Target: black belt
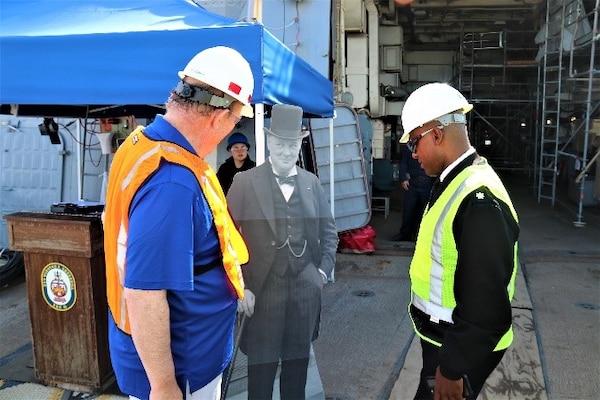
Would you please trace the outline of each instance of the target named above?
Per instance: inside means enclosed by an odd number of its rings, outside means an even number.
[[[440,320],[439,323],[431,321],[431,316],[411,304],[410,309],[415,327],[421,334],[439,343],[442,343],[444,339],[446,330],[453,324]]]
[[[209,271],[217,267],[221,267],[223,265],[221,259],[218,259],[208,264],[202,265],[198,265],[194,266],[194,276],[197,276]]]

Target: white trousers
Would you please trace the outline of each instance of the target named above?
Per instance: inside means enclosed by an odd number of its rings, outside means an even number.
[[[186,385],[186,393],[184,399],[187,400],[219,400],[221,396],[221,391],[222,373],[206,385],[198,390],[190,394],[189,381]],[[129,400],[142,400],[133,396],[129,396]]]

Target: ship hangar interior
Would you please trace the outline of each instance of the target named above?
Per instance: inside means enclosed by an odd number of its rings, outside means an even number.
[[[427,66],[422,56],[419,68],[410,65],[412,58],[418,60],[420,55],[445,51],[452,52],[451,81],[475,106],[469,117],[471,141],[480,154],[484,155],[497,170],[521,171],[531,178],[537,201],[567,208],[576,217],[574,224],[584,226],[584,213],[591,208],[597,211],[600,197],[600,89],[598,16],[600,8],[598,0],[491,0],[483,2],[475,0],[440,0],[382,1],[378,3],[380,32],[387,27],[402,27],[402,72],[391,86],[390,92],[408,93],[425,82],[420,80]],[[396,140],[401,132],[392,129],[391,150],[384,155],[394,159]],[[392,125],[397,124],[398,118],[391,118]]]

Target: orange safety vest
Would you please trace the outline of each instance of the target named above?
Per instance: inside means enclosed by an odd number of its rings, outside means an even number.
[[[114,319],[121,330],[131,334],[123,292],[123,285],[125,277],[129,211],[132,200],[140,187],[157,169],[162,159],[186,167],[195,175],[212,212],[219,239],[225,271],[239,298],[243,299],[244,287],[241,265],[247,262],[249,257],[247,248],[228,211],[224,194],[214,171],[205,161],[182,147],[170,142],[152,140],[143,134],[143,127],[140,126],[128,136],[114,156],[109,177],[105,210],[103,214],[104,230],[104,244],[106,267],[106,279],[108,304]]]

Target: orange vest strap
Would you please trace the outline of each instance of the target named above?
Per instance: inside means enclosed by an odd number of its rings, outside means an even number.
[[[134,196],[145,181],[159,166],[162,159],[185,167],[194,173],[211,210],[218,235],[225,271],[239,299],[243,298],[244,284],[241,265],[248,261],[249,255],[245,242],[236,227],[227,208],[226,200],[215,172],[205,161],[182,147],[169,142],[151,140],[144,135],[142,127],[138,127],[120,147],[113,160],[109,177],[105,211],[103,218],[104,222],[105,250],[107,285],[107,294],[109,307],[117,324],[124,331],[130,334],[130,329],[123,294],[129,209]]]

